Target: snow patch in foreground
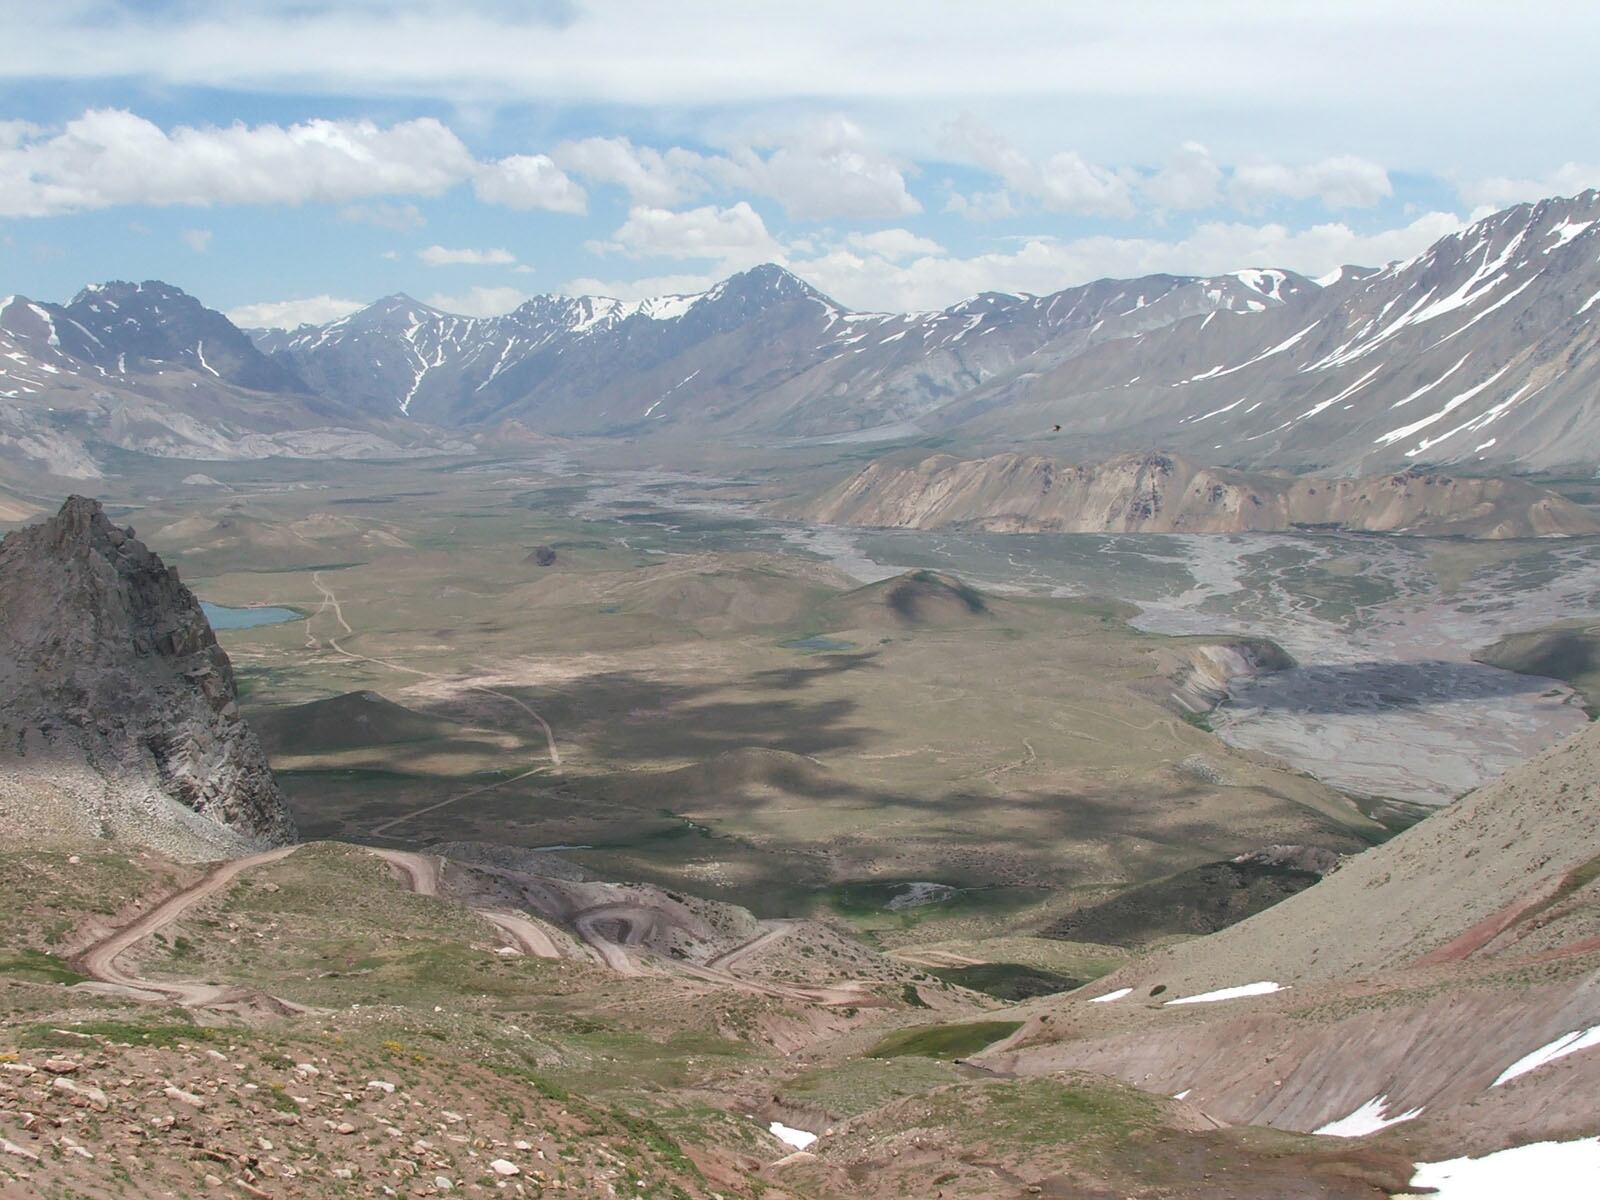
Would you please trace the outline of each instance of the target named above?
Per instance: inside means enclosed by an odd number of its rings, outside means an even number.
[[[1385,1115],[1388,1098],[1386,1094],[1374,1097],[1343,1118],[1336,1120],[1314,1130],[1313,1134],[1346,1138],[1363,1137],[1399,1123],[1414,1119],[1423,1113],[1424,1108],[1420,1107],[1391,1117]]]
[[[1529,1195],[1557,1197],[1593,1194],[1591,1190],[1600,1174],[1600,1137],[1575,1141],[1534,1143],[1505,1150],[1474,1159],[1465,1157],[1441,1162],[1418,1164],[1410,1186],[1438,1189],[1429,1200],[1504,1200],[1506,1196]]]
[[[769,1125],[769,1131],[782,1142],[801,1150],[806,1149],[818,1140],[818,1135],[807,1131],[788,1126],[778,1121],[772,1121]]]
[[[1168,1001],[1165,1006],[1172,1006],[1220,1001],[1268,994],[1283,990],[1283,985],[1269,981],[1262,981]]]
[[[1507,1067],[1495,1080],[1491,1086],[1496,1087],[1566,1056],[1600,1044],[1600,1025],[1585,1030],[1573,1031],[1529,1053]]]
[[[1097,997],[1090,998],[1087,1002],[1094,1003],[1106,1003],[1118,1000],[1130,994],[1134,990],[1130,987],[1125,987]]]

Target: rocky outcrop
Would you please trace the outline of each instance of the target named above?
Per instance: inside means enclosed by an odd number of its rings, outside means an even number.
[[[1357,531],[1486,538],[1569,536],[1600,533],[1600,518],[1554,493],[1519,480],[1453,476],[1434,472],[1406,471],[1391,475],[1336,479],[1259,474],[1199,465],[1172,454],[1126,455],[1091,465],[1071,465],[1046,457],[1009,454],[967,461],[940,454],[911,464],[881,460],[800,508],[796,515],[827,523],[928,529],[963,524],[996,532],[1163,533],[1227,533],[1329,527]]]
[[[26,840],[72,839],[87,836],[127,838],[187,857],[217,857],[293,841],[296,832],[264,754],[238,709],[233,671],[192,592],[130,530],[115,527],[96,501],[74,496],[53,519],[6,537],[0,550],[0,829]]]

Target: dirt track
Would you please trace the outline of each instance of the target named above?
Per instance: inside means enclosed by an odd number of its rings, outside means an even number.
[[[186,1007],[235,1007],[247,1002],[284,1013],[309,1011],[303,1006],[244,987],[201,982],[147,979],[119,966],[118,959],[133,946],[181,918],[190,909],[228,887],[241,873],[285,859],[300,847],[290,846],[216,865],[196,884],[165,899],[145,915],[89,946],[73,962],[92,981],[134,998],[172,1000]],[[670,973],[760,995],[832,1007],[871,1005],[877,1000],[865,984],[852,982],[813,986],[749,980],[731,973],[741,961],[793,933],[798,925],[784,921],[702,965],[670,961]],[[651,973],[628,948],[640,943],[649,927],[662,916],[647,905],[622,901],[573,911],[563,898],[550,894],[548,917],[571,925],[595,961],[626,977]],[[473,911],[505,934],[516,949],[535,957],[550,959],[566,957],[548,930],[530,916],[505,909],[473,906]],[[406,889],[419,895],[438,897],[447,861],[433,855],[383,848],[366,848],[386,862]],[[604,937],[596,926],[611,921],[622,927],[620,939]]]
[[[241,989],[208,983],[184,981],[151,981],[118,968],[117,959],[134,945],[177,920],[193,906],[222,890],[244,871],[286,858],[299,847],[289,846],[220,864],[207,873],[200,881],[160,903],[148,913],[84,950],[75,961],[76,968],[91,979],[141,994],[172,1000],[186,1007],[208,1007],[235,996]],[[301,1007],[282,1001],[278,1002],[293,1010]]]
[[[562,762],[552,728],[543,716],[519,698],[486,686],[469,684],[466,688],[494,697],[519,708],[538,725],[546,741],[547,753],[552,767],[559,768]],[[324,611],[331,611],[345,636],[354,636],[355,632],[343,615],[342,607],[335,593],[321,581],[320,572],[313,572],[312,583],[323,596],[323,602],[316,612],[306,619],[308,648],[315,648],[320,644],[310,632],[311,622]],[[392,661],[360,654],[343,647],[337,638],[331,636],[327,638],[327,645],[341,656],[351,660],[374,664],[395,671],[428,679],[449,682],[449,677]]]

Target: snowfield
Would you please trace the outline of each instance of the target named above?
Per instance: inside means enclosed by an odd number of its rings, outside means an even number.
[[[1269,981],[1262,981],[1167,1001],[1165,1006],[1171,1006],[1215,1002],[1274,993],[1284,989],[1284,985]]]
[[[1512,1196],[1557,1197],[1579,1197],[1600,1191],[1600,1137],[1575,1141],[1534,1143],[1505,1150],[1474,1159],[1465,1157],[1436,1163],[1419,1163],[1410,1186],[1433,1188],[1432,1200],[1501,1200]]]

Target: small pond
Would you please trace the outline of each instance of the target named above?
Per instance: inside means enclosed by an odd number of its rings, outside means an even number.
[[[854,648],[855,644],[848,641],[820,636],[813,636],[804,638],[791,640],[780,643],[783,648],[809,653],[846,651]]]
[[[201,601],[202,610],[214,630],[238,630],[278,624],[305,618],[304,614],[292,608],[273,606],[230,607]]]

